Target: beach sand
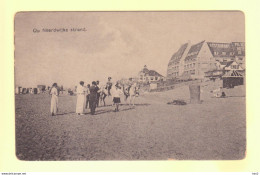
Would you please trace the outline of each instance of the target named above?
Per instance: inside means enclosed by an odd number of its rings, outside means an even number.
[[[245,94],[244,86],[239,86],[232,89],[224,89],[228,97],[226,98],[212,98],[211,90],[218,86],[217,84],[207,83],[201,83],[201,104],[189,104],[189,90],[188,86],[181,87],[168,91],[162,92],[144,93],[136,98],[136,106],[132,107],[124,104],[120,106],[120,112],[113,112],[112,101],[111,96],[106,99],[108,106],[104,107],[102,106],[97,108],[96,115],[90,115],[89,112],[85,115],[79,116],[75,114],[76,100],[76,96],[59,96],[59,111],[57,116],[50,116],[50,96],[46,94],[30,95],[16,95],[15,99],[16,119],[16,154],[18,159],[25,160],[235,160],[244,158],[246,150],[246,117]],[[176,99],[184,100],[188,105],[169,105],[166,103]],[[124,102],[123,97],[120,101]]]

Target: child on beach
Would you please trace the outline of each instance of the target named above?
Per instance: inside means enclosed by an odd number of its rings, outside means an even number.
[[[112,91],[113,90],[112,92],[113,102],[115,104],[115,108],[114,112],[120,111],[119,110],[119,104],[121,103],[120,96],[120,95],[124,93],[121,91],[121,88],[118,83],[113,87]]]

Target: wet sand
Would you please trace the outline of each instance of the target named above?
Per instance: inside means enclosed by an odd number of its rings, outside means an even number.
[[[245,91],[243,86],[237,87],[233,89],[225,89],[228,98],[212,98],[209,92],[214,87],[211,85],[201,84],[201,104],[189,104],[189,90],[187,86],[164,92],[145,93],[136,98],[136,106],[132,107],[124,104],[120,107],[120,112],[113,112],[114,108],[110,105],[112,100],[110,97],[105,100],[109,106],[97,108],[96,115],[90,115],[88,110],[86,115],[79,116],[75,114],[76,100],[76,96],[59,96],[59,112],[57,116],[50,116],[50,96],[46,94],[30,95],[16,95],[15,99],[16,107],[16,154],[19,159],[24,160],[167,160],[171,159],[184,160],[235,160],[244,158],[246,149],[246,122],[245,99]],[[187,105],[168,105],[167,102],[176,99],[181,99],[187,102]]]

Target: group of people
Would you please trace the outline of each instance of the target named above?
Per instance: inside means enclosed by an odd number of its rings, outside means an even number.
[[[220,98],[225,98],[226,96],[226,95],[222,87],[218,87],[220,88],[215,89],[211,91],[210,91],[213,95],[213,97]]]
[[[106,85],[102,86],[102,87],[99,85],[99,81],[93,81],[91,85],[89,83],[86,87],[83,81],[80,81],[78,86],[77,87],[76,91],[77,97],[76,110],[76,114],[81,115],[85,115],[86,111],[88,107],[90,108],[90,112],[93,116],[95,114],[95,110],[99,105],[102,101],[104,106],[106,105],[105,102],[105,98],[108,96],[112,96],[113,106],[115,107],[114,111],[116,112],[119,111],[119,106],[121,102],[120,96],[123,95],[125,96],[125,102],[129,97],[130,99],[129,105],[133,105],[134,107],[134,101],[135,97],[139,95],[139,89],[136,84],[137,83],[131,83],[127,85],[124,85],[117,83],[113,85],[111,81],[111,77],[108,77],[108,81],[107,81]],[[51,102],[51,115],[53,116],[57,114],[58,110],[58,96],[57,83],[54,83],[50,91],[51,97],[52,95]]]

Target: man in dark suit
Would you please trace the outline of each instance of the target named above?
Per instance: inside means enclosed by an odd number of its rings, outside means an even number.
[[[92,85],[89,89],[90,90],[89,101],[89,105],[91,112],[92,115],[96,114],[95,113],[97,99],[97,95],[98,87],[96,86],[96,82],[94,81],[93,80]]]
[[[98,108],[99,105],[100,93],[99,89],[100,91],[99,81],[96,81],[96,87],[98,88],[97,97],[96,105]]]

